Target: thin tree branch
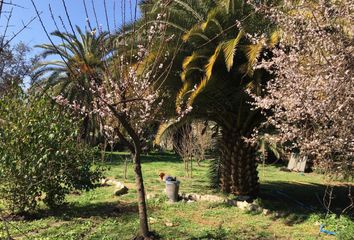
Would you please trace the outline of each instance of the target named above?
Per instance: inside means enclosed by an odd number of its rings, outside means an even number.
[[[107,29],[110,34],[110,27],[109,23],[108,14],[106,0],[103,1],[103,2],[105,14]]]
[[[60,53],[57,47],[54,43],[47,30],[41,17],[36,4],[35,4],[34,0],[30,0],[34,8],[41,25],[48,39],[53,47],[55,48],[59,55],[62,60],[68,68],[68,69],[72,74],[73,72],[70,66],[63,56]]]
[[[2,47],[3,48],[4,48],[8,45],[9,45],[12,40],[14,39],[22,32],[27,28],[28,28],[31,23],[38,17],[36,16],[35,16],[25,24],[24,23],[23,27],[19,30],[7,41],[6,42]],[[1,48],[0,50],[1,52]]]
[[[62,3],[64,7],[65,13],[71,29],[73,33],[73,34],[75,37],[76,39],[76,34],[72,24],[71,19],[68,12],[65,0],[62,0]]]
[[[91,0],[92,8],[94,15],[94,16],[96,23],[96,27],[98,31],[99,29],[99,24],[97,15],[95,6],[94,1],[95,0]]]
[[[86,20],[89,28],[92,33],[92,29],[90,21],[87,7],[86,2],[86,0],[81,0],[83,1],[84,11],[85,9]]]

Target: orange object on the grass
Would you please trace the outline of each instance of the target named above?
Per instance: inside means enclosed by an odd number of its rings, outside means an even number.
[[[163,180],[163,179],[165,175],[165,173],[160,173],[159,175],[161,180]]]

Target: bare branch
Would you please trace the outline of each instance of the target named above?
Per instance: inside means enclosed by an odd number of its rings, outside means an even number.
[[[71,29],[74,36],[76,37],[76,34],[72,24],[71,19],[69,15],[65,0],[62,0],[62,3],[64,7],[65,13]]]
[[[87,7],[86,2],[86,0],[83,0],[83,4],[85,12],[86,18],[87,23],[90,30],[91,32],[92,30],[92,29],[89,16]]]
[[[21,33],[30,26],[33,21],[38,17],[36,16],[35,16],[25,24],[23,24],[23,27],[15,33],[14,34],[10,39],[6,41],[4,45],[1,47],[4,48],[12,42],[10,41],[12,41]]]
[[[63,56],[58,53],[60,53],[57,47],[54,43],[47,30],[41,17],[36,4],[35,4],[34,0],[31,0],[31,2],[33,6],[38,18],[43,29],[48,39],[54,48],[55,48],[59,55],[62,60],[68,68],[71,73],[73,73],[71,66],[69,65]]]

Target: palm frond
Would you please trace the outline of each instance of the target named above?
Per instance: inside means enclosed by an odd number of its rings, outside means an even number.
[[[250,77],[251,76],[253,75],[254,69],[253,68],[259,57],[263,49],[264,43],[264,39],[262,39],[256,44],[254,44],[246,46],[246,55],[248,59],[248,62],[247,73]]]
[[[279,41],[281,37],[281,33],[280,30],[275,30],[277,31],[272,32],[270,36],[268,41],[268,45],[270,48],[274,48]]]
[[[213,71],[214,65],[217,59],[218,58],[223,45],[223,43],[220,43],[216,48],[214,54],[209,58],[208,63],[205,67],[206,82],[207,81],[209,80],[211,76]]]
[[[190,82],[184,82],[183,86],[182,87],[179,91],[176,97],[176,111],[179,112],[180,110],[180,108],[183,103],[184,98],[187,92],[190,90],[191,86]]]
[[[182,40],[185,42],[186,42],[192,38],[190,37],[197,36],[201,38],[206,41],[208,41],[210,40],[209,37],[204,34],[201,28],[201,24],[196,24],[187,32],[182,36]]]
[[[244,35],[244,31],[241,29],[238,34],[237,37],[226,42],[223,46],[223,50],[225,58],[225,63],[228,71],[230,72],[231,69],[234,64],[234,59],[236,51],[236,48],[239,43],[241,39]]]
[[[203,17],[195,10],[189,5],[185,2],[183,1],[178,0],[174,0],[173,3],[175,3],[181,6],[187,11],[191,13],[193,17],[194,16],[198,21],[203,21]]]
[[[187,67],[197,56],[198,55],[194,52],[193,51],[192,55],[188,56],[185,58],[184,59],[182,63],[182,68],[183,70],[187,68]]]

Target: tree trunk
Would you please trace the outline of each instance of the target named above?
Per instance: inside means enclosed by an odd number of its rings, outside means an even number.
[[[257,197],[259,190],[259,186],[256,156],[256,149],[251,144],[244,141],[238,131],[234,129],[223,129],[220,141],[221,154],[220,185],[222,191],[240,196],[246,196]]]
[[[105,155],[107,154],[105,154],[107,146],[107,141],[105,137],[104,141],[101,151],[101,162],[104,162],[105,160]]]
[[[190,177],[193,178],[193,160],[194,159],[190,158]]]
[[[144,238],[148,238],[149,236],[149,231],[147,215],[147,208],[145,198],[145,192],[142,173],[141,166],[141,149],[135,149],[134,158],[134,168],[136,185],[137,189],[138,201],[139,216],[140,222],[140,229],[141,233]]]
[[[128,159],[129,158],[125,157],[125,161],[123,162],[125,162],[124,175],[124,179],[127,180],[127,176],[128,164]]]
[[[140,223],[140,228],[141,234],[144,239],[149,239],[149,235],[150,235],[149,231],[147,213],[147,208],[145,198],[145,192],[142,173],[141,166],[141,156],[142,148],[140,144],[140,139],[138,135],[134,129],[128,121],[128,117],[124,114],[117,112],[113,106],[109,105],[108,106],[115,116],[119,121],[132,139],[133,143],[129,143],[129,142],[120,131],[117,131],[118,135],[123,141],[127,143],[130,150],[133,155],[134,168],[136,185],[137,190],[138,204],[139,217]]]

